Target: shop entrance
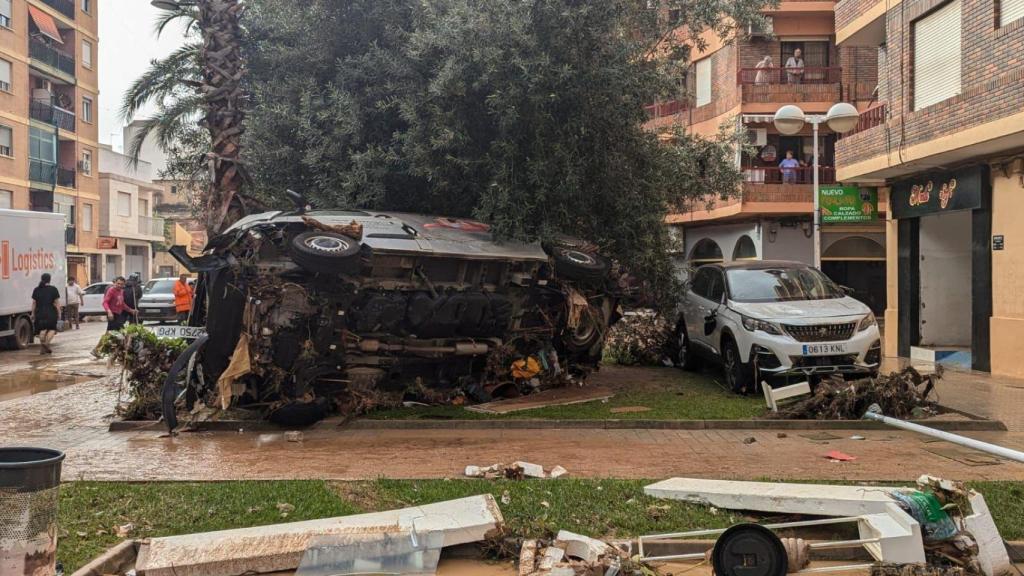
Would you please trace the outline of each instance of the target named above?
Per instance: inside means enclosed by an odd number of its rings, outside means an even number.
[[[920,335],[919,346],[945,350],[958,350],[970,351],[972,330],[972,213],[967,211],[921,216],[919,230],[920,254],[919,263],[920,285],[919,313]]]
[[[822,254],[822,271],[835,282],[852,290],[852,296],[866,305],[879,317],[883,317],[886,305],[886,274],[885,249],[883,245],[873,239],[862,236],[848,236],[830,244]]]

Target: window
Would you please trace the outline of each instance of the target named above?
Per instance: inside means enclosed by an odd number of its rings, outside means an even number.
[[[118,192],[118,216],[123,217],[131,217],[131,211],[132,201],[131,194],[124,192]]]
[[[0,190],[0,209],[13,209],[13,192],[6,190]]]
[[[957,95],[961,93],[961,0],[954,0],[913,23],[914,52],[913,73],[913,110],[919,110]]]
[[[710,103],[711,99],[711,58],[709,57],[695,63],[696,83],[696,100],[695,104],[697,107]]]
[[[0,156],[13,156],[13,132],[11,128],[6,126],[0,125]]]
[[[148,216],[149,211],[148,200],[141,198],[138,201],[138,216],[143,217]]]
[[[82,59],[83,65],[87,68],[92,68],[92,43],[86,40],[82,40]]]
[[[12,72],[12,65],[9,61],[0,59],[0,91],[11,92]]]
[[[81,10],[86,13],[91,13],[91,10],[92,0],[81,0]]]
[[[83,231],[92,231],[93,205],[91,204],[82,204],[81,221],[81,227]]]
[[[702,268],[697,270],[694,278],[691,284],[690,290],[695,294],[702,297],[707,297],[711,283],[710,268]]]
[[[92,98],[88,97],[83,97],[82,102],[82,107],[81,114],[83,121],[90,123],[92,122],[93,102]]]
[[[998,4],[999,10],[999,23],[1000,27],[1005,26],[1019,19],[1024,18],[1024,0],[999,0]]]
[[[721,273],[717,269],[709,268],[711,283],[710,283],[708,299],[713,302],[722,302],[725,292],[724,280]]]
[[[55,134],[48,131],[44,131],[34,127],[30,127],[30,144],[29,155],[30,159],[36,160],[52,164],[56,164],[56,150],[57,140]]]
[[[0,0],[0,26],[11,28],[12,24],[11,22],[12,6],[11,0]]]
[[[91,175],[92,171],[91,169],[92,165],[92,151],[83,149],[80,170],[83,174],[87,175]]]
[[[86,295],[96,295],[105,294],[106,290],[111,286],[111,283],[107,283],[98,283],[88,287],[84,290]]]

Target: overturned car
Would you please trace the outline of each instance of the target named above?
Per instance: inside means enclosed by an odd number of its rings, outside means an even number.
[[[206,326],[206,336],[194,342],[176,363],[165,385],[162,411],[170,429],[177,426],[176,412],[201,407],[256,409],[272,421],[289,425],[309,424],[333,412],[350,414],[407,400],[431,403],[483,401],[580,380],[599,363],[606,330],[616,321],[622,274],[590,244],[568,239],[545,245],[495,241],[487,224],[464,219],[369,211],[290,211],[247,216],[210,241],[204,255],[191,259],[180,246],[170,251],[184,266],[201,275],[190,323]]]

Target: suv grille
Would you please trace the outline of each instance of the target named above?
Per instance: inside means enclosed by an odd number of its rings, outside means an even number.
[[[782,327],[788,334],[798,341],[803,342],[822,342],[843,341],[851,338],[856,327],[856,322],[839,324],[799,325],[793,325],[783,324]]]

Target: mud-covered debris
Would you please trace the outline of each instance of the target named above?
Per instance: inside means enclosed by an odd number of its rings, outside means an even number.
[[[285,433],[285,437],[288,442],[302,442],[304,439],[303,432],[299,431],[289,431]]]
[[[97,351],[102,356],[109,358],[114,364],[121,365],[123,395],[119,394],[117,414],[127,420],[155,420],[161,416],[161,394],[165,379],[174,361],[188,345],[181,339],[161,339],[141,325],[129,325],[122,330],[109,332],[101,338]]]
[[[942,370],[939,366],[933,374],[923,375],[912,367],[884,376],[847,381],[838,375],[820,382],[810,397],[780,409],[778,413],[769,414],[769,418],[790,419],[808,419],[827,420],[860,419],[872,404],[878,404],[883,414],[901,419],[920,418],[936,414],[939,408],[930,398],[937,380],[941,378]]]
[[[630,545],[626,543],[617,546],[600,540],[562,530],[553,541],[524,540],[519,556],[518,575],[523,576],[594,576],[598,575],[635,576],[656,576],[662,573],[655,567],[632,557]]]
[[[623,365],[659,365],[665,357],[665,351],[671,331],[671,327],[664,317],[650,310],[627,311],[621,320],[610,329],[604,352],[606,361]]]
[[[555,466],[548,472],[540,465],[522,461],[517,461],[510,464],[495,464],[484,467],[473,465],[467,465],[464,471],[465,477],[492,479],[502,478],[506,479],[519,480],[527,478],[546,479],[554,479],[569,474],[563,466]]]
[[[549,473],[548,477],[552,479],[556,479],[565,475],[568,474],[568,470],[563,467],[559,465],[557,465],[551,469]]]

